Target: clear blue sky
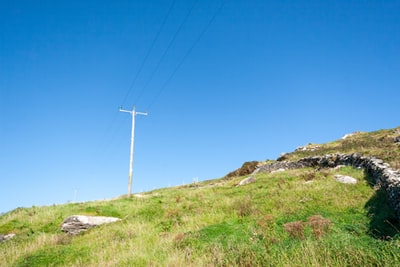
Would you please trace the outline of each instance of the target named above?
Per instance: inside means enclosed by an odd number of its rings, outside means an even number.
[[[23,207],[110,198],[127,193],[130,134],[130,115],[118,111],[119,105],[130,110],[134,104],[138,111],[148,111],[148,116],[137,116],[136,127],[133,193],[202,180],[221,177],[240,166],[244,161],[275,159],[283,152],[288,152],[303,144],[332,141],[352,131],[369,131],[399,126],[400,62],[400,1],[309,0],[305,1],[228,0],[223,3],[217,0],[113,1],[92,0],[42,1],[0,0],[0,212]]]

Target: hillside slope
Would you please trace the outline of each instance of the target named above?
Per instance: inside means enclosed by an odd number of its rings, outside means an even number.
[[[256,173],[254,183],[237,186],[245,176],[232,176],[178,187],[160,189],[127,198],[122,197],[111,201],[98,201],[42,207],[20,208],[0,216],[0,234],[15,233],[15,237],[0,244],[0,266],[322,266],[395,266],[400,265],[398,221],[388,204],[386,193],[373,185],[363,170],[350,167],[317,169],[308,167],[277,172]],[[296,161],[304,157],[337,153],[359,153],[380,158],[398,170],[400,166],[400,147],[397,138],[400,134],[400,128],[366,133],[358,133],[336,141],[321,145],[311,144],[282,156],[278,160]],[[121,222],[97,227],[77,236],[70,236],[60,231],[62,220],[73,214],[112,216],[121,218]],[[357,179],[357,184],[341,184],[334,179],[337,174],[347,175]]]
[[[388,129],[371,132],[358,132],[347,134],[338,140],[324,144],[309,144],[305,146],[297,148],[296,151],[282,155],[278,160],[288,160],[293,161],[304,157],[330,154],[335,153],[344,153],[346,154],[359,153],[365,156],[371,156],[379,158],[390,165],[394,169],[400,169],[400,127],[392,129]]]

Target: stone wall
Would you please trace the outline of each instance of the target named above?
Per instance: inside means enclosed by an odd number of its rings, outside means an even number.
[[[282,169],[296,169],[305,167],[328,168],[332,168],[341,165],[351,166],[357,168],[363,168],[366,173],[376,186],[378,186],[383,190],[387,192],[389,203],[394,210],[398,220],[400,221],[400,171],[391,169],[389,165],[381,160],[373,157],[365,157],[356,153],[351,155],[345,154],[333,154],[322,156],[306,157],[294,162],[282,161],[284,162],[277,162],[260,166],[256,171],[259,172],[270,172]]]

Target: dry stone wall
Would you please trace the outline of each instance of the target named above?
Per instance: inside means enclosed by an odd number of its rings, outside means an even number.
[[[396,214],[398,220],[400,221],[400,171],[391,169],[389,165],[381,160],[373,157],[366,157],[356,153],[354,154],[331,154],[323,156],[306,157],[294,162],[282,161],[284,162],[277,162],[260,166],[257,172],[270,172],[282,169],[295,169],[307,167],[326,168],[332,168],[341,165],[351,166],[357,168],[363,168],[366,173],[376,186],[378,186],[383,190],[387,192],[389,202]]]

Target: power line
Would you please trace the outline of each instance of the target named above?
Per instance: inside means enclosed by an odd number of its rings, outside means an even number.
[[[145,90],[149,84],[152,80],[155,74],[158,70],[165,57],[166,56],[183,27],[183,26],[186,22],[190,16],[192,12],[198,1],[199,0],[195,0],[192,5],[185,17],[184,19],[179,26],[176,32],[175,32],[166,49],[162,55],[153,71],[140,92],[137,100],[136,103],[139,101]]]
[[[210,27],[212,23],[220,12],[225,4],[225,1],[222,1],[221,4],[209,21],[203,29],[199,36],[198,37],[192,45],[187,51],[184,56],[175,68],[171,74],[165,82],[161,87],[152,101],[148,106],[146,110],[149,110],[152,106],[158,99],[159,97],[165,89],[168,84],[172,79],[175,75],[176,73],[183,64],[186,59],[203,36],[209,28]]]
[[[139,76],[143,69],[143,68],[157,41],[171,12],[175,4],[176,0],[173,0],[172,4],[171,4],[167,13],[163,20],[163,21],[155,37],[152,42],[152,43],[147,52],[140,66],[138,71],[135,76],[123,100],[122,105],[124,105],[128,98]]]
[[[125,96],[123,102],[123,106],[128,98],[139,76],[143,69],[146,62],[156,43],[173,9],[177,0],[173,0],[165,17],[146,55],[142,62],[140,67],[133,80],[131,85],[128,90]],[[153,71],[150,77],[147,81],[145,87],[143,87],[139,94],[138,98],[135,102],[137,103],[141,97],[145,89],[152,79],[165,57],[173,43],[177,37],[183,26],[185,24],[198,1],[199,0],[195,0],[181,24],[179,26],[173,37],[169,43],[161,58],[159,60],[156,67]],[[112,123],[116,120],[117,114],[115,114]]]
[[[173,0],[161,24],[159,29],[154,38],[138,70],[122,101],[122,107],[126,102],[134,86],[146,63],[148,58],[153,50],[155,45],[158,40],[160,35],[163,30],[166,23],[175,5],[176,1],[177,0]],[[107,127],[107,132],[110,132],[113,127],[114,127],[117,117],[118,112],[117,111],[114,115],[108,128]],[[117,130],[111,133],[112,137],[110,138],[112,139],[120,129],[122,124],[120,124]]]
[[[187,51],[182,59],[165,82],[161,87],[153,99],[148,106],[147,109],[148,111],[158,99],[168,84],[172,79],[183,64],[186,59],[203,36],[211,25],[225,4],[225,1],[222,1],[221,4],[209,21],[203,29],[198,37],[192,45]],[[147,60],[155,45],[158,40],[161,33],[171,13],[174,6],[175,6],[176,0],[174,0],[171,5],[148,51],[129,89],[124,98],[123,103],[126,102],[131,92],[138,77],[142,71]],[[140,98],[160,66],[169,50],[191,14],[198,1],[199,0],[193,1],[193,3],[181,24],[180,24],[178,28],[159,61],[158,62],[156,67],[153,71],[151,77],[147,81],[145,85],[140,92],[137,102]],[[118,111],[114,115],[110,128],[109,126],[107,131],[111,131],[112,126],[114,125],[117,117]],[[119,132],[122,125],[122,123],[120,123],[117,130],[111,132],[111,135],[114,136]],[[115,139],[112,136],[111,139]]]

